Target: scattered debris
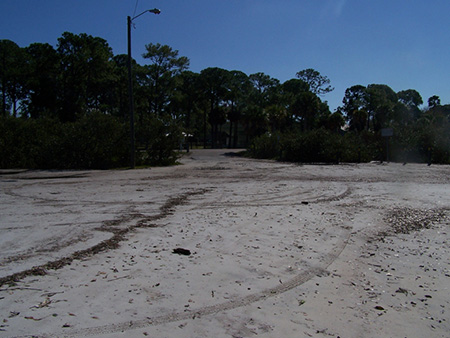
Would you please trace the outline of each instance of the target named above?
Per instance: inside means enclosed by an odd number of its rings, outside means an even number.
[[[395,291],[397,293],[402,293],[406,295],[408,295],[409,292],[407,292],[409,291],[403,288],[400,288]]]
[[[408,234],[414,231],[418,231],[422,229],[427,229],[431,228],[434,223],[436,223],[445,218],[445,214],[444,210],[440,209],[431,209],[421,210],[409,208],[394,208],[387,216],[385,219],[391,226],[392,228],[391,232],[395,234]],[[382,235],[390,235],[390,233],[383,233]]]
[[[172,253],[181,255],[185,255],[187,256],[191,255],[191,251],[187,249],[181,248],[177,248],[173,249]]]
[[[46,299],[37,305],[36,305],[30,308],[40,308],[47,307],[52,301],[51,302],[50,298],[46,298]]]

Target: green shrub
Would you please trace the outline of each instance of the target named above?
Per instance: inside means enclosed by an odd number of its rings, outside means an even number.
[[[273,134],[267,133],[253,139],[253,140],[249,148],[249,152],[250,156],[257,158],[272,159],[276,159],[280,157],[281,147],[280,138],[280,134]]]
[[[318,129],[313,131],[284,135],[282,143],[282,155],[281,159],[287,161],[308,163],[312,162],[335,163],[340,161],[344,146],[341,136],[330,132],[324,129]]]
[[[56,120],[46,119],[33,120],[29,119],[4,118],[0,119],[0,167],[5,168],[56,169],[104,169],[126,165],[128,157],[128,140],[125,126],[112,117],[99,113],[93,113],[78,121],[69,123],[62,123]]]
[[[281,134],[265,134],[254,139],[249,149],[250,156],[260,158],[278,159],[289,162],[314,163],[367,162],[375,158],[383,158],[384,150],[381,138],[371,133],[355,133],[351,132],[343,134],[336,133],[322,128],[304,132],[294,130]]]
[[[97,112],[95,112],[73,123],[65,123],[62,128],[63,134],[61,138],[61,148],[58,155],[62,159],[61,164],[69,168],[81,168],[104,169],[126,165],[128,159],[129,139],[127,131],[125,126],[113,117]]]
[[[138,151],[137,164],[140,165],[152,165],[156,166],[165,165],[171,165],[176,163],[179,157],[179,153],[178,151],[182,138],[181,129],[176,124],[153,117],[146,119],[139,127],[138,125],[137,138],[138,142],[145,151]]]

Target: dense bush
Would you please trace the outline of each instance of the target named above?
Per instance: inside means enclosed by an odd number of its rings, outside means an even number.
[[[128,130],[126,126],[110,116],[99,113],[95,113],[86,117],[84,117],[74,123],[67,123],[63,125],[63,130],[64,134],[62,139],[60,152],[58,157],[62,159],[62,164],[67,168],[88,168],[103,169],[127,165],[129,144]]]
[[[281,154],[281,145],[280,134],[273,134],[267,133],[255,138],[254,139],[249,148],[249,154],[253,157],[257,158],[274,159],[279,159]]]
[[[307,132],[297,132],[293,131],[279,135],[266,134],[254,139],[249,150],[249,154],[254,157],[259,158],[277,159],[292,162],[313,163],[365,162],[382,157],[384,148],[382,146],[381,140],[370,133],[347,133],[343,135],[324,129],[317,129]]]
[[[76,121],[63,123],[55,119],[47,119],[0,118],[0,168],[57,169],[104,169],[120,167],[125,167],[129,165],[129,126],[114,117],[98,112],[94,112]],[[136,132],[137,144],[143,144],[145,148],[137,149],[136,165],[168,165],[176,163],[181,137],[181,129],[175,125],[154,118],[145,122]]]
[[[450,122],[447,118],[442,118],[430,121],[426,118],[422,118],[416,123],[404,128],[396,128],[394,137],[390,140],[391,148],[391,156],[392,160],[402,162],[426,162],[446,164],[450,164]]]
[[[342,140],[339,135],[335,135],[323,129],[318,129],[313,131],[288,135],[283,138],[283,149],[281,159],[283,160],[295,162],[319,162],[332,163],[339,162],[342,149]]]
[[[386,160],[387,140],[380,135],[365,131],[359,132],[348,132],[342,135],[323,129],[318,129],[306,132],[290,132],[279,135],[266,134],[254,139],[249,149],[249,155],[256,158],[277,159],[285,161],[307,163],[368,162],[374,160],[381,161]],[[443,132],[436,132],[422,128],[415,130],[411,128],[389,139],[389,157],[390,161],[407,162],[426,162],[450,164],[450,136]]]
[[[0,119],[0,167],[5,168],[15,168],[66,169],[70,168],[103,169],[127,165],[128,154],[128,141],[126,127],[113,117],[98,113],[93,113],[73,123],[62,123],[56,120],[46,119],[33,120],[29,119],[5,118]]]
[[[175,124],[170,121],[165,121],[153,117],[145,119],[145,123],[140,124],[137,131],[137,138],[140,144],[144,144],[144,149],[138,152],[137,163],[138,165],[142,165],[146,164],[151,165],[170,165],[175,164],[179,156],[177,149],[180,147],[180,143],[182,139],[181,129]]]

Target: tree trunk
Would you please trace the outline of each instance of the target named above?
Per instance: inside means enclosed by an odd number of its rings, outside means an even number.
[[[232,146],[232,129],[233,123],[230,119],[229,137],[228,148],[231,148]]]
[[[234,133],[233,142],[233,148],[237,148],[238,138],[238,130],[239,120],[236,120],[234,124],[234,129],[235,129]]]

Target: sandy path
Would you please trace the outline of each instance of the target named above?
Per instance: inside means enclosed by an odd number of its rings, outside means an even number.
[[[448,212],[450,207],[450,166],[378,164],[327,166],[303,166],[223,156],[223,150],[195,151],[184,158],[181,166],[128,171],[42,172],[3,173],[0,177],[1,191],[0,224],[0,313],[2,337],[22,336],[181,337],[296,337],[300,336],[325,337],[446,337],[450,331],[449,306],[450,253]],[[173,254],[175,247],[191,250],[189,256]]]

